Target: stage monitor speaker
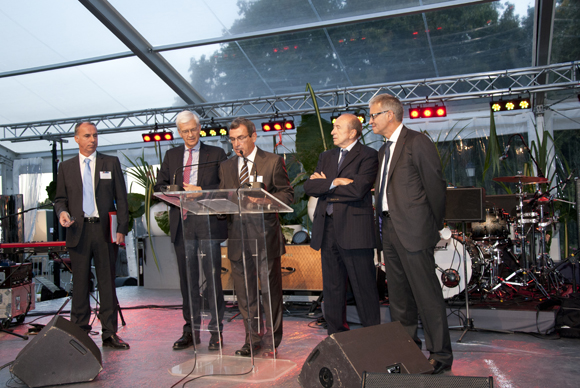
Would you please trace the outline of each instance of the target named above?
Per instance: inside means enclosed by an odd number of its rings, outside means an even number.
[[[385,387],[396,388],[405,388],[428,387],[435,388],[439,387],[444,388],[493,388],[493,377],[448,376],[440,375],[423,375],[376,373],[365,373],[363,377],[362,388],[381,388]]]
[[[445,222],[482,222],[486,220],[486,216],[484,207],[485,199],[485,192],[484,188],[447,188],[446,195],[446,205]]]
[[[102,369],[102,362],[100,350],[92,340],[87,333],[74,324],[60,316],[56,316],[22,349],[11,366],[10,371],[30,388],[92,381]]]
[[[303,388],[360,387],[364,372],[384,373],[429,374],[434,370],[427,359],[399,322],[389,323],[332,334],[316,346],[306,360],[298,377],[298,381]]]

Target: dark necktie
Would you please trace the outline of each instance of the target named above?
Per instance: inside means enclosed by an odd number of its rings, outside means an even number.
[[[240,175],[240,185],[243,186],[249,181],[249,174],[248,167],[246,159],[244,159],[244,163],[241,170]]]
[[[348,152],[349,151],[345,149],[341,149],[340,153],[341,155],[338,163],[337,170],[337,174],[343,162]],[[328,215],[332,215],[333,213],[333,205],[334,204],[330,203],[326,205],[328,206],[327,207],[326,211]]]
[[[392,143],[391,141],[387,141],[386,143],[384,161],[384,166],[382,175],[380,183],[380,188],[378,200],[380,202],[377,204],[380,208],[382,212],[382,206],[383,200],[385,193],[384,194],[386,184],[386,180],[388,172],[388,164],[390,156],[390,147]]]

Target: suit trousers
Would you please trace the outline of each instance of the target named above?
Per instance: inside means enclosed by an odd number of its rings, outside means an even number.
[[[392,321],[399,321],[421,349],[421,341],[417,334],[418,316],[420,316],[425,336],[426,348],[430,353],[430,357],[447,365],[452,365],[453,358],[445,304],[440,284],[437,278],[434,255],[434,247],[416,252],[408,252],[401,243],[394,228],[392,220],[388,217],[381,216],[382,220],[383,244],[390,310]]]
[[[281,257],[267,259],[266,254],[261,254],[256,261],[253,255],[247,250],[244,259],[231,261],[232,275],[240,312],[243,316],[246,334],[246,343],[248,343],[251,335],[253,344],[261,344],[265,348],[272,347],[272,341],[276,349],[281,342],[283,333],[283,296],[281,266]],[[262,310],[266,318],[266,328],[261,338],[259,332],[263,325]],[[258,280],[261,288],[262,304],[260,301],[258,287]],[[246,268],[247,280],[244,275],[244,260]],[[248,323],[249,319],[251,323],[251,328]],[[246,288],[248,293],[246,297]]]
[[[92,328],[89,323],[91,314],[90,301],[90,286],[91,260],[93,258],[97,279],[97,283],[99,294],[99,306],[98,315],[102,328],[102,338],[107,339],[116,333],[118,325],[117,308],[118,303],[116,293],[114,280],[118,246],[103,239],[103,232],[100,223],[84,223],[79,243],[76,247],[68,248],[71,260],[73,280],[73,292],[71,312],[71,321],[88,333]],[[82,218],[77,222],[85,222]]]
[[[374,263],[374,252],[373,248],[365,249],[342,249],[336,240],[335,227],[333,217],[326,216],[321,249],[321,255],[323,282],[324,316],[328,326],[328,335],[349,330],[346,320],[346,304],[347,284],[349,279],[355,299],[357,310],[361,323],[364,327],[380,324],[380,309],[376,279],[376,269]]]
[[[174,246],[176,253],[180,283],[180,287],[183,304],[182,311],[185,322],[183,332],[199,331],[201,324],[201,307],[209,308],[211,319],[208,326],[209,332],[223,331],[223,318],[225,310],[225,304],[221,280],[221,252],[219,240],[196,239],[188,237],[187,243],[184,240],[182,222],[180,222],[175,239]],[[204,254],[201,264],[208,292],[200,296],[200,261],[197,254]],[[207,302],[203,302],[204,295],[208,298]],[[189,261],[186,257],[186,249],[189,254]]]

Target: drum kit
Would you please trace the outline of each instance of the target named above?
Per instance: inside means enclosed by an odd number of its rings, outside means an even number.
[[[462,294],[467,286],[467,295],[484,299],[493,298],[501,300],[518,295],[529,297],[536,295],[540,298],[548,298],[552,295],[559,295],[563,288],[563,278],[556,268],[547,250],[547,242],[550,237],[551,225],[558,221],[554,213],[554,198],[547,193],[524,194],[524,186],[530,184],[543,184],[549,182],[546,178],[517,175],[493,178],[495,182],[516,183],[518,190],[517,195],[487,196],[490,205],[486,212],[485,222],[471,222],[471,228],[453,231],[447,227],[440,232],[441,239],[435,250],[435,262],[444,297],[449,299]],[[498,206],[493,197],[501,197],[503,207]]]

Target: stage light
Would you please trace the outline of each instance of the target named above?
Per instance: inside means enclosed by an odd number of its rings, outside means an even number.
[[[154,132],[156,131],[148,133],[142,134],[143,141],[145,142],[149,142],[153,141],[157,142],[162,141],[169,141],[173,140],[173,134],[171,131],[167,131],[157,132]]]
[[[429,118],[433,117],[434,113],[434,112],[433,108],[427,107],[428,108],[423,108],[421,113],[422,118]]]
[[[446,117],[447,115],[446,107],[444,106],[437,106],[436,104],[435,109],[435,116],[438,117]]]
[[[201,129],[200,132],[200,137],[207,137],[208,135],[205,129]]]
[[[200,136],[203,137],[227,136],[228,132],[228,130],[226,126],[218,123],[214,123],[213,118],[210,123],[205,125],[201,130],[200,132]]]
[[[417,107],[418,108],[410,108],[409,113],[410,118],[413,119],[417,119],[421,117],[421,109]]]
[[[363,113],[356,113],[356,117],[358,118],[362,125],[363,124],[366,122],[366,115]]]
[[[525,109],[530,109],[531,107],[530,98],[518,98],[518,99],[494,101],[490,102],[490,106],[492,111],[496,112],[505,111],[511,111]]]
[[[277,119],[273,119],[269,121],[261,124],[262,125],[262,129],[264,132],[277,131],[283,131],[288,130],[295,129],[294,121],[292,120]]]
[[[331,115],[330,120],[333,125],[337,119],[338,119],[339,115],[333,115],[335,114]]]

